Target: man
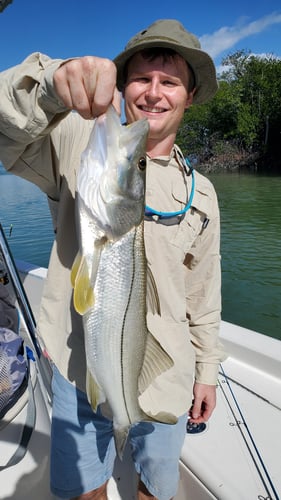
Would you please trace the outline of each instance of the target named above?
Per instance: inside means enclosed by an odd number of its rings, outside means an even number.
[[[147,314],[148,329],[164,347],[174,361],[173,367],[152,382],[149,394],[139,394],[144,408],[158,398],[165,408],[170,406],[179,418],[176,425],[154,424],[138,424],[131,429],[130,440],[133,460],[139,477],[138,500],[151,499],[168,500],[176,494],[178,479],[178,461],[185,434],[186,422],[189,409],[191,422],[198,423],[208,420],[215,406],[215,388],[219,362],[225,357],[218,339],[220,308],[219,214],[215,192],[209,181],[197,173],[191,175],[180,151],[174,144],[177,131],[184,113],[192,103],[202,103],[214,96],[217,86],[214,65],[209,56],[201,50],[198,40],[175,20],[159,20],[132,38],[122,53],[113,61],[88,56],[67,61],[53,60],[40,54],[33,54],[20,65],[5,72],[0,77],[1,99],[0,142],[1,160],[7,169],[36,183],[48,196],[56,234],[39,321],[39,333],[54,364],[51,472],[51,487],[53,492],[63,498],[106,500],[106,484],[112,473],[115,454],[111,421],[92,411],[85,396],[85,358],[81,320],[73,311],[70,272],[78,246],[74,222],[76,177],[81,153],[86,147],[92,124],[91,119],[106,111],[111,102],[118,107],[116,83],[124,98],[127,123],[145,117],[149,120],[150,129],[147,145],[147,180],[146,203],[150,208],[145,217],[145,241],[147,260],[156,281],[161,305],[161,316]],[[194,194],[189,211],[188,204],[193,190]]]

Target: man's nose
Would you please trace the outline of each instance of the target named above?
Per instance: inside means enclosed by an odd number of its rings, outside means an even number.
[[[161,88],[160,83],[158,80],[154,79],[150,81],[148,86],[146,92],[147,97],[157,99],[161,97]]]

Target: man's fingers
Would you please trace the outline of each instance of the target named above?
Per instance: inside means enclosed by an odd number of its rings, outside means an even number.
[[[204,384],[196,383],[195,382],[193,391],[194,395],[193,405],[190,410],[190,421],[196,423],[200,423],[208,420],[210,417],[215,407],[216,403],[216,386]]]
[[[121,113],[121,92],[118,91],[117,87],[115,87],[115,89],[112,103],[114,107],[119,115],[120,117]]]
[[[116,68],[113,62],[107,59],[90,56],[80,58],[68,61],[60,66],[54,74],[54,86],[59,97],[68,109],[76,110],[80,115],[87,119],[93,118],[106,111],[107,108],[114,98],[116,82]]]
[[[201,417],[201,401],[197,400],[194,401],[196,402],[194,402],[190,412],[191,416],[194,420],[199,419],[197,418]]]
[[[92,75],[95,74],[95,82],[91,78],[90,83],[91,87],[89,91],[92,114],[93,118],[105,112],[110,104],[112,103],[114,98],[116,85],[116,67],[112,61],[105,59],[101,59],[95,62],[98,62],[98,68],[93,68]]]

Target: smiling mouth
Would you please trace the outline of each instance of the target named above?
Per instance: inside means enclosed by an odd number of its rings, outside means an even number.
[[[154,107],[152,107],[144,105],[143,106],[139,106],[139,109],[145,112],[153,113],[158,114],[162,113],[166,111],[164,108]]]

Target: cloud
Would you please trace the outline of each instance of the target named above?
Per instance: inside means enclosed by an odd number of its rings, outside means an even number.
[[[214,58],[232,47],[241,40],[247,37],[264,31],[266,28],[275,24],[281,24],[281,14],[277,13],[272,13],[262,18],[247,24],[245,22],[245,18],[240,20],[236,25],[228,27],[228,26],[220,28],[220,29],[212,34],[203,35],[200,39],[201,46],[205,50]]]

